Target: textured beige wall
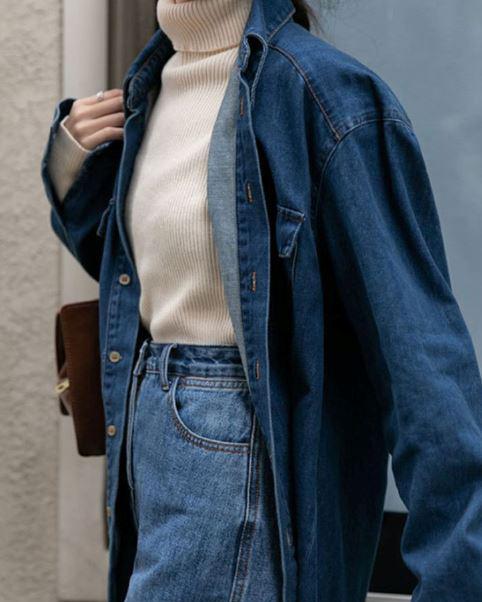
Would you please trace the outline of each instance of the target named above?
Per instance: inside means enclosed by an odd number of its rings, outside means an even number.
[[[23,0],[19,2],[0,0],[0,96],[2,105],[0,113],[0,489],[0,602],[52,602],[56,600],[57,562],[57,484],[58,410],[52,393],[53,375],[53,318],[59,297],[58,259],[59,246],[50,229],[48,207],[40,180],[40,161],[55,103],[59,97],[61,58],[61,0]]]

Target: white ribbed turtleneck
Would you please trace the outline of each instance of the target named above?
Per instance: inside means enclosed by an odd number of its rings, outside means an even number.
[[[138,153],[126,203],[126,223],[141,284],[140,314],[154,341],[204,344],[235,344],[235,336],[224,294],[207,206],[207,166],[209,145],[213,127],[238,52],[238,48],[251,5],[251,0],[191,0],[175,3],[171,0],[158,0],[157,16],[160,27],[169,37],[176,52],[163,67],[161,91],[152,109],[145,135]]]
[[[200,52],[214,52],[238,46],[244,29],[251,5],[251,0],[177,0],[158,0],[156,11],[159,25],[171,41],[175,51]]]

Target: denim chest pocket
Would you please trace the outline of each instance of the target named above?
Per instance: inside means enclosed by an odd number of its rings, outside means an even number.
[[[279,260],[279,266],[285,285],[289,286],[293,286],[294,281],[300,230],[302,225],[305,220],[305,214],[301,211],[278,203],[276,206],[276,212],[275,235],[276,249]]]
[[[299,231],[305,219],[304,213],[296,209],[291,208],[277,203],[276,224],[275,230],[276,238],[276,247],[279,258],[290,258],[295,254],[296,250]]]

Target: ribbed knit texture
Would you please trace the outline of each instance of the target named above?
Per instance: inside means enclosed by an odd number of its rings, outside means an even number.
[[[158,23],[171,40],[176,51],[162,69],[161,91],[152,109],[145,135],[138,153],[126,201],[126,223],[141,284],[140,314],[154,341],[204,344],[235,344],[235,337],[224,293],[207,205],[207,168],[209,145],[214,124],[238,52],[238,48],[251,5],[251,0],[189,0],[180,4],[169,0],[159,0],[157,6]]]

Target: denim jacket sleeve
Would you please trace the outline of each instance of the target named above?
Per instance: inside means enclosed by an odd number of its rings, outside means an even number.
[[[397,487],[409,512],[402,540],[402,554],[407,565],[419,580],[412,602],[474,602],[482,599],[482,385],[472,341],[451,287],[439,220],[429,178],[418,142],[412,128],[400,119],[387,119],[361,124],[339,141],[326,164],[317,212],[319,236],[324,236],[344,308],[361,344],[367,371],[373,383],[381,410],[385,440],[390,453]]]
[[[122,149],[122,141],[115,140],[102,143],[92,150],[86,157],[72,184],[66,193],[63,199],[59,199],[49,168],[49,163],[55,138],[58,134],[61,121],[69,113],[75,98],[69,97],[57,102],[47,141],[41,161],[41,177],[47,197],[51,207],[51,224],[54,231],[61,241],[83,267],[94,279],[98,280],[103,246],[103,239],[96,234],[104,212],[107,208],[112,197]]]

